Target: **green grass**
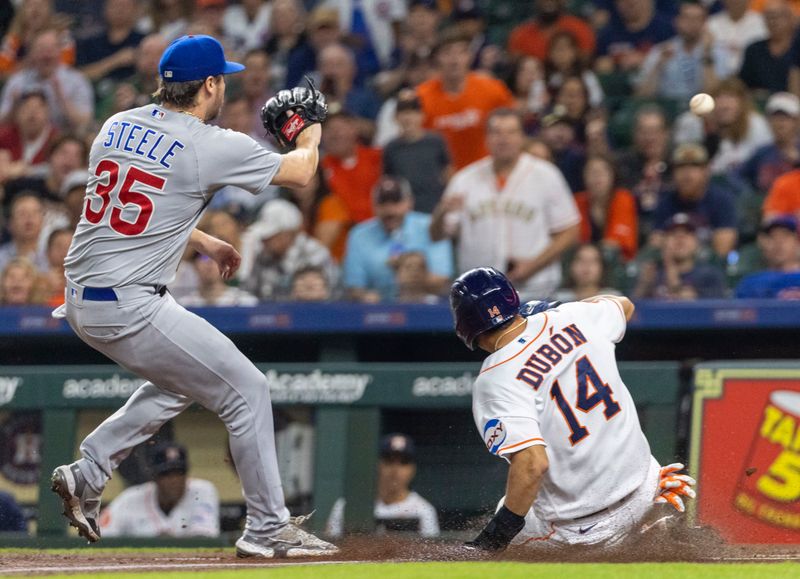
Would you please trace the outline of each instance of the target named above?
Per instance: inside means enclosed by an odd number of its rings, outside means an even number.
[[[487,562],[469,562],[443,563],[403,563],[347,564],[324,566],[302,566],[286,568],[260,568],[214,571],[158,572],[158,579],[186,578],[188,572],[196,579],[244,579],[360,579],[548,579],[644,579],[673,578],[679,579],[700,578],[787,579],[800,578],[800,565],[795,563],[700,564],[684,563],[604,564],[582,564]],[[125,579],[152,576],[152,573],[119,573],[99,574],[89,574],[48,576],[69,579],[84,578],[101,579]]]

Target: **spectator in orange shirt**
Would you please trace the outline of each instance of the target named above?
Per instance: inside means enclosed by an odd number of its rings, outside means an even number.
[[[331,195],[320,203],[320,221],[339,223],[336,232],[329,231],[330,238],[321,241],[339,258],[343,253],[344,239],[350,226],[373,217],[371,193],[382,172],[382,151],[377,148],[366,147],[358,143],[358,119],[348,112],[340,111],[330,115],[325,123],[323,134],[323,148],[325,153],[321,161],[325,176]],[[347,217],[346,222],[343,218],[346,211]]]
[[[71,65],[75,64],[75,43],[69,31],[70,18],[66,15],[55,12],[52,0],[25,0],[18,8],[7,33],[3,38],[0,47],[0,74],[8,75],[16,70],[18,64],[30,49],[33,39],[41,32],[47,29],[52,29],[58,32],[61,49],[60,56],[62,64]]]
[[[767,0],[751,0],[749,9],[758,12],[762,12],[764,11]],[[794,14],[796,16],[800,16],[800,0],[787,0],[787,4]]]
[[[800,218],[800,169],[794,169],[776,179],[764,201],[763,208],[763,215],[765,222],[781,215],[791,215]]]
[[[564,31],[568,32],[574,36],[584,57],[588,58],[593,55],[595,48],[595,36],[589,24],[577,17],[564,13],[564,0],[536,0],[534,5],[535,17],[531,20],[523,23],[514,28],[511,33],[508,42],[508,51],[515,55],[529,55],[544,61],[547,56],[548,48],[551,38],[555,33]]]
[[[604,246],[617,248],[627,261],[636,255],[638,240],[638,221],[636,201],[631,192],[626,189],[617,186],[616,169],[610,159],[600,156],[593,156],[588,159],[584,168],[584,182],[587,190],[575,194],[575,200],[581,215],[581,243],[600,243]]]
[[[295,204],[301,211],[303,218],[303,231],[318,240],[329,249],[332,255],[339,261],[344,253],[346,233],[351,224],[348,210],[340,198],[331,194],[323,176],[322,167],[318,167],[317,171],[312,179],[306,186],[281,190],[281,197]]]
[[[460,169],[488,155],[485,142],[486,132],[486,119],[490,112],[498,108],[512,108],[516,105],[513,95],[502,82],[479,73],[470,72],[471,59],[470,38],[457,30],[448,30],[443,33],[435,50],[435,58],[440,72],[438,76],[419,85],[417,90],[425,116],[424,127],[441,133],[448,145],[455,169]]]

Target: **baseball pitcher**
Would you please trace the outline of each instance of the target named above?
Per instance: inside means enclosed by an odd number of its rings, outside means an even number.
[[[247,525],[236,546],[239,557],[267,557],[332,554],[337,548],[298,528],[289,518],[278,473],[270,396],[265,377],[220,331],[176,303],[167,290],[186,245],[216,261],[224,279],[233,276],[241,258],[232,246],[194,228],[217,189],[231,184],[257,195],[271,185],[294,187],[305,185],[317,171],[320,124],[328,111],[323,97],[312,88],[280,92],[261,109],[265,128],[293,150],[282,155],[267,151],[246,135],[206,124],[218,115],[224,103],[225,75],[243,71],[244,65],[226,61],[221,44],[209,35],[180,37],[165,50],[159,63],[160,85],[155,97],[159,103],[118,113],[107,120],[92,144],[84,209],[65,263],[67,281],[65,306],[53,315],[64,316],[81,339],[126,369],[148,380],[117,410],[82,442],[80,461],[56,468],[52,488],[63,500],[67,518],[90,543],[99,540],[98,516],[101,492],[117,466],[136,445],[147,440],[164,423],[195,402],[217,413],[229,430],[232,454],[240,477],[247,506]]]
[[[488,353],[473,389],[473,417],[489,452],[509,462],[506,494],[493,518],[467,548],[497,552],[512,543],[615,546],[638,528],[655,503],[669,503],[679,511],[685,510],[681,497],[695,497],[692,477],[677,473],[684,465],[674,464],[661,468],[652,455],[639,423],[634,403],[619,374],[615,357],[615,346],[622,338],[635,306],[625,297],[603,296],[568,304],[532,302],[520,308],[519,295],[506,277],[492,268],[474,268],[453,282],[450,298],[457,336],[472,350],[476,345]]]

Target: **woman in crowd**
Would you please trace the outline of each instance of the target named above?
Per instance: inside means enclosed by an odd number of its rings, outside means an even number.
[[[191,20],[195,4],[193,0],[150,0],[148,14],[145,18],[144,28],[151,32],[158,33],[169,41],[176,39],[185,33]]]
[[[534,57],[526,56],[518,59],[511,68],[506,83],[512,91],[516,100],[518,109],[522,112],[525,123],[525,130],[527,134],[533,134],[538,127],[539,116],[550,106],[551,96],[548,91],[545,80],[544,68],[542,62]]]
[[[771,143],[773,139],[770,127],[763,115],[755,110],[749,91],[742,81],[737,78],[729,78],[720,82],[713,94],[716,105],[712,113],[702,118],[689,112],[683,114],[676,121],[674,129],[674,140],[676,144],[691,142],[703,142],[711,155],[710,169],[714,175],[732,174],[762,146]]]
[[[593,117],[594,110],[590,102],[588,87],[580,76],[572,76],[566,78],[555,93],[553,104],[553,110],[562,111],[563,116],[570,121],[575,129],[576,140],[581,144],[586,144],[586,126]]]
[[[616,171],[613,161],[607,157],[594,156],[588,158],[584,167],[583,179],[586,189],[575,194],[575,200],[581,214],[581,239],[583,243],[594,242],[619,251],[626,261],[635,256],[638,246],[638,221],[636,201],[631,192],[618,186]]]
[[[586,63],[582,57],[577,41],[574,35],[567,31],[555,32],[551,38],[548,47],[547,57],[544,65],[547,88],[552,93],[557,93],[567,78],[578,77],[582,80],[587,90],[589,105],[595,108],[601,106],[604,96],[602,88],[596,75]]]
[[[22,306],[42,303],[42,281],[39,272],[29,260],[24,258],[13,258],[0,274],[0,306]]]
[[[618,291],[605,285],[605,266],[600,249],[595,245],[587,243],[578,247],[573,255],[569,265],[565,287],[557,291],[553,298],[561,302],[576,301],[603,294],[608,295],[621,295]]]

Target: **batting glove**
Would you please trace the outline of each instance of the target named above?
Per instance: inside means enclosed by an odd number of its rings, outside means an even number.
[[[525,517],[515,514],[503,505],[497,512],[493,518],[475,539],[464,544],[465,549],[469,551],[483,551],[494,552],[504,550],[515,536],[522,530],[525,524]]]
[[[697,494],[692,487],[696,484],[696,480],[685,474],[675,474],[686,467],[681,463],[674,463],[661,468],[659,478],[659,494],[654,500],[655,503],[672,505],[678,512],[685,513],[685,506],[682,497],[695,498]]]

